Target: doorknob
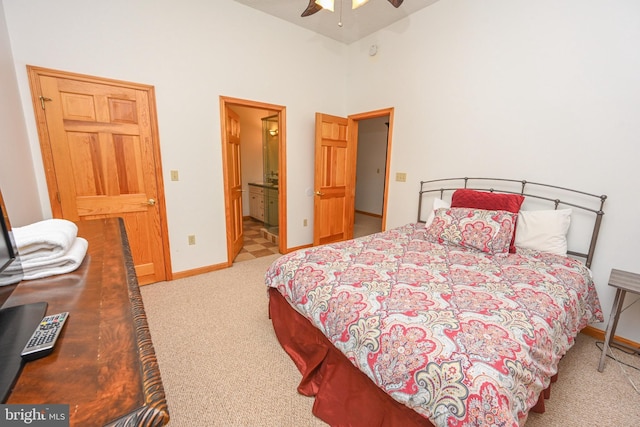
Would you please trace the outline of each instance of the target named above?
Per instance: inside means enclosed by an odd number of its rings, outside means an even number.
[[[39,95],[39,101],[40,99],[42,109],[45,110],[45,102],[52,101],[52,99],[47,97],[45,97],[41,95],[40,97]]]
[[[321,196],[325,195],[325,193],[318,191],[317,192],[316,190],[315,195]]]
[[[148,198],[147,205],[152,206],[154,206],[156,203],[155,199],[151,198],[149,200]]]

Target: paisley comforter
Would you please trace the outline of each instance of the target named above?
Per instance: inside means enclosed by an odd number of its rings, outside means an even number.
[[[591,321],[602,321],[602,314],[590,271],[579,262],[570,258],[542,252],[518,250],[516,254],[491,255],[472,249],[429,241],[419,222],[358,239],[296,251],[276,260],[266,274],[266,285],[277,289],[293,307],[316,327],[360,370],[391,397],[416,411],[437,426],[463,426],[482,425],[515,426],[520,424],[556,372],[559,360],[573,344],[576,334]]]

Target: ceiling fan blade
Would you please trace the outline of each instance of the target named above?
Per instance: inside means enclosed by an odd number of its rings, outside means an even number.
[[[394,7],[398,8],[403,2],[403,0],[388,0]]]
[[[301,15],[301,17],[305,17],[313,14],[321,10],[322,10],[322,6],[319,5],[315,3],[315,0],[309,0],[309,4],[305,10]]]

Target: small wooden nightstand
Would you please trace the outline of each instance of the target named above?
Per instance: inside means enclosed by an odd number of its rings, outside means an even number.
[[[615,332],[624,300],[627,291],[640,295],[640,274],[632,273],[620,270],[612,269],[610,275],[608,284],[613,287],[617,288],[611,313],[607,326],[603,349],[598,368],[599,373],[603,371],[608,349],[615,336]]]

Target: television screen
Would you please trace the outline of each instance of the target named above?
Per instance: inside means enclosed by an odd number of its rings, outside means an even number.
[[[0,191],[0,308],[8,298],[16,284],[22,280],[23,275],[18,253],[12,233],[11,225],[8,216],[5,204]]]
[[[0,403],[5,403],[12,387],[21,371],[24,362],[21,357],[21,350],[43,317],[47,307],[46,303],[25,304],[8,307],[3,307],[23,277],[22,268],[18,251],[16,246],[6,208],[1,191],[0,194]]]
[[[0,272],[5,270],[13,259],[10,247],[7,243],[7,238],[2,238],[4,239],[0,239]]]

